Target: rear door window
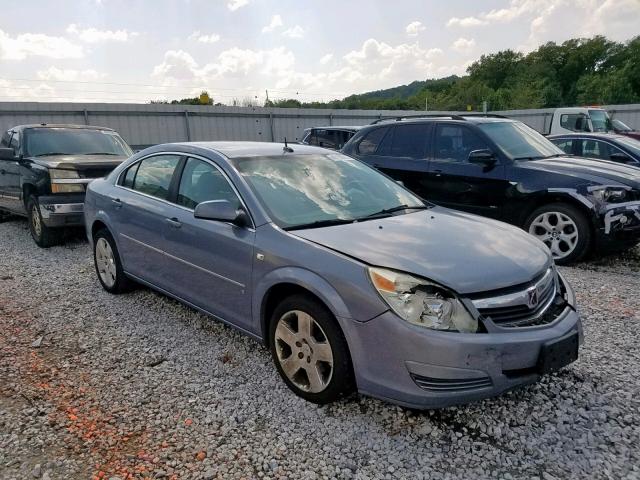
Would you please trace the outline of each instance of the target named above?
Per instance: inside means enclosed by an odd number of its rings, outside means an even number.
[[[181,157],[174,155],[159,155],[157,156],[149,157],[141,161],[133,182],[133,189],[137,191],[163,200],[167,200],[169,196],[169,191],[173,175]]]
[[[426,154],[425,155],[429,125],[425,124],[409,124],[405,125],[398,125],[394,127],[393,137],[390,149],[390,156],[397,157],[402,157],[416,159],[425,158]]]
[[[335,131],[331,130],[323,129],[315,129],[309,142],[309,144],[331,149],[336,149],[336,140]]]
[[[466,127],[454,124],[438,124],[436,131],[434,158],[438,160],[455,162],[460,163],[468,161],[469,153],[475,150],[489,149],[487,143],[476,133]]]
[[[358,153],[362,155],[372,155],[376,154],[379,146],[383,140],[385,136],[389,130],[389,127],[381,127],[371,130],[369,133],[365,134],[364,138],[360,141],[357,147]]]
[[[603,142],[594,140],[581,140],[582,144],[582,155],[586,157],[602,159],[606,160],[610,160],[610,156],[613,151],[609,145]]]
[[[573,140],[567,139],[564,139],[560,140],[554,140],[553,143],[554,143],[561,149],[566,153],[570,155],[573,154]]]

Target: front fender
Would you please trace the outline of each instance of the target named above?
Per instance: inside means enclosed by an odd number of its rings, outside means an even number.
[[[352,315],[341,296],[325,279],[309,270],[299,267],[282,267],[270,272],[259,280],[254,286],[252,301],[252,308],[254,325],[260,326],[258,330],[265,339],[267,334],[265,330],[266,320],[263,313],[266,305],[267,293],[274,286],[287,283],[296,285],[309,291],[319,298],[330,310],[338,320],[352,318]]]

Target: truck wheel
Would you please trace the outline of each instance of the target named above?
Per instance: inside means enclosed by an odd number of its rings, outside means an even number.
[[[31,195],[27,202],[27,210],[29,223],[29,227],[31,235],[37,245],[42,248],[48,248],[57,244],[60,239],[60,232],[53,228],[47,227],[44,223],[41,215],[39,203],[37,197]]]
[[[325,306],[309,296],[303,295],[294,295],[282,301],[276,308],[271,319],[269,333],[269,342],[274,363],[283,380],[294,393],[308,401],[319,404],[329,403],[349,394],[355,390],[350,356],[345,338],[335,319]]]
[[[581,211],[571,205],[563,203],[554,203],[538,207],[526,220],[524,229],[547,245],[556,263],[562,265],[573,263],[583,258],[589,250],[591,243],[592,235],[589,221]]]
[[[106,229],[101,229],[93,236],[94,254],[94,263],[97,275],[100,282],[104,289],[110,293],[115,294],[125,293],[131,289],[133,285],[132,281],[128,278],[124,272],[117,247],[111,233]]]

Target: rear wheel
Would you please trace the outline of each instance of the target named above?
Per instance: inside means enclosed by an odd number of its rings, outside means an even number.
[[[538,208],[529,216],[525,224],[525,229],[548,246],[554,259],[557,264],[567,264],[578,261],[586,255],[590,247],[592,235],[588,219],[581,211],[571,205],[560,203],[553,203]]]
[[[94,264],[98,278],[104,289],[111,293],[116,294],[123,293],[130,290],[133,284],[131,280],[125,275],[115,241],[109,231],[105,229],[100,229],[94,236]]]
[[[294,295],[284,300],[275,310],[271,319],[269,337],[272,357],[281,376],[289,388],[297,395],[313,403],[324,404],[332,402],[353,392],[354,385],[351,362],[347,344],[343,334],[331,312],[323,305],[313,298],[305,295]]]
[[[43,221],[38,200],[34,195],[31,195],[27,202],[27,210],[29,223],[29,227],[31,235],[36,244],[42,248],[48,248],[57,244],[60,240],[60,231],[54,228],[47,227]]]

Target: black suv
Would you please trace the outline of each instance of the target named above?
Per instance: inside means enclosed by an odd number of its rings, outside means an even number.
[[[625,165],[569,156],[540,134],[523,123],[498,116],[449,115],[386,119],[360,129],[341,151],[383,171],[421,196],[438,204],[501,220],[520,226],[538,238],[548,246],[557,262],[561,264],[579,260],[592,248],[623,248],[637,244],[640,239],[640,170]]]
[[[59,239],[60,227],[83,225],[83,205],[86,185],[94,179],[105,176],[133,153],[130,148],[116,132],[108,128],[70,125],[41,125],[16,126],[4,133],[0,141],[0,219],[12,214],[27,216],[32,237],[40,247],[53,246]]]

